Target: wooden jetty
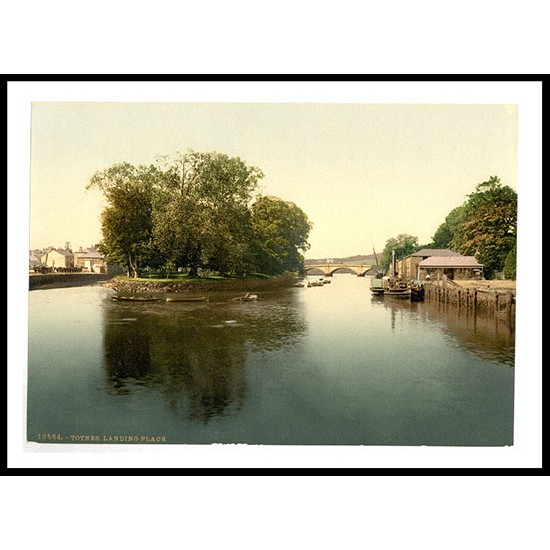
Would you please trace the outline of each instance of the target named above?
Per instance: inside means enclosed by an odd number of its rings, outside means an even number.
[[[515,290],[503,288],[491,288],[484,285],[484,281],[479,281],[479,284],[466,288],[443,276],[443,280],[426,283],[424,284],[425,292],[425,300],[429,302],[438,302],[444,304],[452,304],[470,311],[482,311],[492,314],[497,314],[511,318],[515,318],[515,311],[516,299]]]

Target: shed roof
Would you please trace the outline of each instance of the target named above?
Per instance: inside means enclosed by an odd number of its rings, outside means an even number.
[[[427,258],[419,263],[420,268],[430,267],[437,268],[435,267],[465,268],[481,268],[484,266],[479,263],[474,256],[468,256],[457,255],[453,256],[435,256]]]
[[[425,257],[438,256],[450,257],[451,256],[460,256],[462,255],[449,249],[429,249],[425,248],[411,254],[411,256],[421,256]]]
[[[80,258],[104,258],[104,256],[96,249],[87,249],[84,251],[80,252],[76,252],[75,255],[76,256]]]

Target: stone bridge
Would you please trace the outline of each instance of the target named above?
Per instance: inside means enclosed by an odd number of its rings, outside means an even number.
[[[306,273],[312,270],[322,270],[325,277],[331,277],[336,271],[343,270],[354,272],[357,276],[362,276],[373,267],[371,264],[357,263],[319,263],[315,264],[305,264]]]

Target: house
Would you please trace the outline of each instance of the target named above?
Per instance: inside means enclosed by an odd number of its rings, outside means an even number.
[[[74,266],[74,257],[72,251],[69,249],[60,249],[50,248],[41,256],[40,261],[41,264],[55,269],[60,268],[68,268]]]
[[[425,259],[418,264],[419,270],[419,279],[425,280],[428,275],[432,281],[436,280],[445,274],[449,279],[465,280],[469,280],[473,279],[478,280],[483,278],[483,265],[478,262],[474,256],[452,255],[454,256],[432,256]]]
[[[83,249],[80,247],[78,252],[74,253],[75,261],[75,267],[80,267],[85,271],[99,273],[107,273],[107,263],[105,258],[96,248],[89,248]]]
[[[419,265],[422,261],[430,257],[436,256],[441,257],[461,256],[460,254],[448,249],[427,249],[425,248],[411,254],[407,257],[396,262],[397,273],[404,278],[413,279],[420,279]]]
[[[40,257],[31,252],[29,256],[29,268],[32,269],[37,266],[40,265]]]

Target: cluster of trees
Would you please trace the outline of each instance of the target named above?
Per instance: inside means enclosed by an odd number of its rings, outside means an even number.
[[[99,248],[110,261],[127,267],[128,274],[138,278],[141,269],[146,266],[168,274],[181,267],[188,268],[190,276],[198,276],[200,268],[226,275],[243,275],[256,272],[274,275],[289,271],[303,271],[304,261],[301,252],[310,248],[307,240],[312,226],[304,212],[296,204],[274,197],[257,195],[258,182],[264,175],[259,168],[248,165],[239,158],[215,152],[200,153],[191,150],[172,159],[164,158],[156,165],[136,166],[126,163],[117,164],[94,174],[87,187],[101,190],[108,204],[102,215],[102,228],[103,240]]]
[[[390,265],[392,249],[396,250],[397,257],[404,257],[422,248],[449,248],[464,255],[475,256],[478,261],[484,265],[484,273],[487,278],[492,278],[496,272],[503,272],[505,279],[516,279],[517,208],[517,194],[511,187],[504,185],[497,176],[492,176],[489,180],[478,184],[473,193],[469,194],[463,204],[453,209],[438,228],[429,244],[419,246],[417,237],[406,234],[402,234],[387,241],[383,253],[383,265]]]
[[[386,244],[382,252],[382,257],[379,263],[386,268],[391,265],[392,255],[392,250],[395,250],[395,254],[397,259],[403,258],[424,247],[419,246],[417,237],[407,234],[401,234],[396,237],[391,238],[386,241]],[[389,268],[385,270],[389,272]]]

